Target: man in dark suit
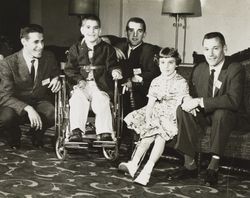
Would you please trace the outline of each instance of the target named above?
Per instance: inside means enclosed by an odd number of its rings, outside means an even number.
[[[159,66],[154,62],[154,55],[158,53],[160,49],[158,46],[143,42],[146,35],[146,25],[144,20],[137,17],[133,17],[128,20],[126,27],[127,40],[122,39],[121,42],[117,42],[115,45],[117,52],[119,58],[122,66],[125,82],[125,84],[129,90],[132,88],[134,95],[135,105],[134,109],[139,109],[147,104],[147,96],[149,87],[152,80],[160,74]],[[128,113],[133,110],[126,106]]]
[[[185,161],[183,170],[178,174],[178,178],[185,176],[186,177],[193,177],[197,176],[197,168],[194,159],[195,153],[199,151],[199,143],[200,137],[204,134],[206,126],[211,126],[211,160],[208,166],[205,177],[205,183],[208,185],[215,185],[218,180],[218,172],[220,156],[222,156],[230,134],[235,127],[237,122],[237,113],[239,111],[243,101],[244,69],[239,63],[233,62],[227,57],[225,57],[226,45],[224,37],[220,32],[212,32],[205,35],[203,41],[203,49],[206,62],[203,62],[194,67],[191,78],[190,89],[190,94],[193,98],[184,98],[181,106],[177,109],[178,133],[176,148],[184,154]]]
[[[20,147],[21,132],[18,124],[29,122],[33,132],[32,142],[35,146],[42,147],[43,143],[42,139],[45,129],[53,125],[54,123],[54,106],[51,102],[52,94],[60,90],[61,84],[58,79],[59,71],[54,55],[48,52],[43,51],[44,45],[43,28],[40,26],[35,24],[31,24],[21,29],[20,34],[20,38],[23,48],[19,51],[7,57],[0,62],[0,131],[6,131],[9,145],[14,149]]]
[[[136,109],[139,109],[147,104],[147,96],[149,87],[152,80],[160,74],[159,66],[154,62],[154,56],[160,51],[160,47],[148,43],[142,42],[146,35],[146,26],[145,21],[141,18],[137,17],[133,17],[128,20],[126,27],[126,33],[127,39],[123,38],[114,38],[114,36],[108,37],[112,45],[115,47],[117,56],[122,67],[123,77],[123,84],[124,88],[128,91],[124,95],[124,100],[123,106],[124,112],[124,116]],[[123,132],[124,137],[121,139],[125,139],[130,143],[128,144],[133,144],[131,139],[134,132],[127,129]]]

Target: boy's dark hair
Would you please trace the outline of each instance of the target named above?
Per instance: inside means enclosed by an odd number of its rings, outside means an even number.
[[[141,18],[137,17],[133,17],[129,19],[126,25],[126,31],[130,30],[129,29],[128,24],[131,22],[139,23],[142,24],[143,30],[145,33],[146,31],[146,26],[145,21]]]
[[[89,15],[84,15],[83,19],[82,17],[79,24],[80,26],[81,27],[84,20],[92,20],[97,22],[100,28],[101,26],[101,21],[99,17],[95,15],[91,15],[93,14]]]
[[[159,53],[160,54],[155,55],[154,61],[155,60],[159,65],[159,59],[162,58],[175,58],[177,67],[181,62],[181,59],[179,54],[178,51],[173,48],[171,48],[165,47],[167,48],[162,48]]]
[[[220,42],[222,45],[223,46],[227,45],[226,44],[225,39],[222,33],[218,32],[212,32],[205,34],[202,42],[202,46],[204,44],[204,40],[206,39],[219,38]]]
[[[20,39],[24,38],[28,38],[28,34],[31,33],[36,32],[41,33],[43,34],[44,32],[43,27],[37,24],[29,24],[29,25],[22,27],[20,31]]]

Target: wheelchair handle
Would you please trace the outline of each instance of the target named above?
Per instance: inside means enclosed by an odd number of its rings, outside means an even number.
[[[115,116],[117,112],[117,110],[118,100],[117,102],[118,98],[118,81],[116,78],[114,81],[114,108],[115,106],[114,110]]]

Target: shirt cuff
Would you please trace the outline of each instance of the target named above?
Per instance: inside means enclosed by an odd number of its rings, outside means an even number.
[[[203,98],[199,98],[200,102],[199,100],[199,106],[202,108],[204,108],[204,102]]]

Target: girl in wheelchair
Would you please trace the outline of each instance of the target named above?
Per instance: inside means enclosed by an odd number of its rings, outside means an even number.
[[[101,27],[101,23],[99,18],[91,15],[92,16],[87,16],[81,20],[81,25],[80,30],[84,38],[79,42],[73,45],[69,50],[67,63],[65,67],[65,73],[69,83],[73,85],[72,95],[69,101],[70,107],[70,129],[71,133],[69,137],[69,141],[76,142],[82,141],[82,136],[85,132],[85,127],[87,120],[90,104],[95,116],[95,125],[97,137],[97,140],[104,141],[112,141],[113,134],[112,116],[110,108],[110,99],[113,93],[113,80],[122,78],[121,70],[118,66],[115,50],[108,44],[100,39]]]
[[[152,171],[155,164],[163,153],[165,146],[165,142],[172,140],[177,133],[176,109],[184,97],[189,95],[188,85],[186,81],[183,77],[176,73],[175,69],[181,61],[179,54],[175,49],[165,48],[160,51],[158,56],[155,56],[160,68],[161,75],[155,78],[151,83],[148,94],[148,102],[146,106],[140,109],[133,111],[124,118],[128,128],[135,130],[136,133],[140,135],[140,140],[137,144],[130,161],[120,163],[118,169],[125,172],[129,173],[132,178],[134,177],[145,154],[154,141],[154,144],[149,159],[140,173],[134,181],[142,185],[147,185]]]

